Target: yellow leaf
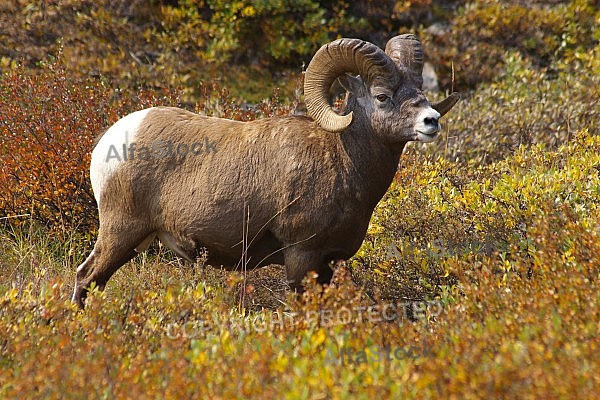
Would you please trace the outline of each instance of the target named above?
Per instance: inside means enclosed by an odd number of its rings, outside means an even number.
[[[314,346],[318,346],[322,344],[325,340],[326,336],[322,328],[321,328],[311,337],[311,341]]]

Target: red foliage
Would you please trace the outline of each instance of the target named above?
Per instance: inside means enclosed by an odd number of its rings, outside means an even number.
[[[115,122],[120,116],[141,108],[159,104],[176,105],[178,98],[174,92],[157,93],[151,90],[141,90],[134,96],[113,89],[102,79],[89,78],[73,80],[59,62],[53,62],[34,73],[24,67],[19,66],[3,74],[0,84],[0,162],[2,166],[0,174],[0,214],[7,224],[18,225],[24,220],[32,219],[55,231],[67,232],[71,228],[77,228],[83,231],[93,230],[97,227],[96,206],[89,181],[89,160],[94,138],[106,127]],[[10,218],[24,213],[26,217]]]

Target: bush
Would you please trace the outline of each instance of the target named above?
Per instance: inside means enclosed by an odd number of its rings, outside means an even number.
[[[218,17],[239,29],[228,37],[243,42],[247,21],[235,21],[245,9],[212,11],[204,6],[221,2],[150,2],[147,6],[119,1],[26,3],[20,0],[0,5],[0,21],[14,21],[2,34],[0,97],[0,219],[0,342],[0,398],[134,397],[139,398],[357,398],[594,398],[600,383],[597,339],[600,265],[600,117],[598,112],[600,57],[597,2],[578,0],[526,7],[522,1],[473,1],[453,15],[440,16],[439,7],[466,2],[444,2],[418,21],[441,18],[467,34],[450,40],[424,32],[427,54],[430,39],[438,48],[432,53],[449,68],[454,46],[472,49],[455,59],[458,89],[477,85],[443,121],[447,138],[433,145],[408,145],[391,188],[377,206],[361,249],[350,261],[337,264],[333,285],[322,287],[309,275],[303,297],[289,295],[282,268],[272,267],[250,273],[227,273],[199,264],[185,268],[159,245],[118,270],[103,293],[93,288],[82,313],[70,301],[76,266],[84,257],[96,224],[96,213],[87,172],[93,136],[125,114],[150,105],[181,105],[204,114],[247,120],[288,113],[300,104],[288,105],[287,96],[277,91],[267,100],[242,107],[221,84],[220,77],[197,83],[206,65],[198,66],[212,40],[204,23]],[[430,2],[367,1],[351,4],[349,15],[362,8],[366,23],[374,25],[390,6],[398,13],[381,19],[389,34]],[[371,351],[427,346],[426,357],[398,359]],[[252,3],[259,20],[275,13],[274,1]],[[57,37],[64,37],[65,55],[46,63],[45,48],[58,53]],[[231,74],[247,87],[256,74],[239,74],[233,65]],[[264,55],[273,50],[266,41],[257,47]],[[516,37],[500,35],[508,28],[524,34]],[[23,65],[7,48],[26,55]],[[268,68],[262,68],[269,81],[269,93],[274,79]],[[392,321],[381,310],[393,304]],[[82,240],[76,229],[92,233]],[[563,13],[560,24],[549,23]]]
[[[591,256],[599,244],[597,213],[600,209],[600,136],[590,135],[585,131],[573,136],[571,142],[552,151],[542,144],[531,147],[521,146],[505,160],[482,166],[477,160],[461,163],[439,160],[435,163],[413,151],[406,153],[401,168],[388,192],[376,208],[366,240],[352,262],[363,284],[386,299],[399,295],[420,300],[435,298],[444,287],[452,287],[456,282],[456,268],[467,271],[486,266],[511,265],[511,272],[524,276],[534,271],[544,276],[549,270],[567,272],[572,268],[592,274],[599,267],[597,258]],[[573,264],[566,261],[570,256]]]
[[[598,0],[573,0],[551,5],[534,2],[487,0],[476,0],[465,4],[456,14],[447,13],[447,25],[441,24],[433,29],[421,29],[421,36],[427,57],[434,65],[443,66],[440,70],[455,71],[456,82],[451,82],[451,74],[440,74],[440,87],[449,90],[452,86],[457,90],[473,89],[482,83],[497,80],[504,68],[506,51],[519,53],[521,57],[537,69],[548,68],[554,62],[561,59],[572,60],[577,52],[588,51],[595,46],[600,38]]]
[[[479,89],[469,94],[442,120],[445,138],[423,150],[430,154],[450,160],[469,161],[485,164],[505,158],[522,145],[545,144],[552,150],[569,142],[576,132],[589,127],[592,134],[597,133],[593,127],[600,126],[600,109],[597,102],[600,97],[600,74],[589,73],[600,68],[600,46],[596,49],[579,55],[579,60],[573,62],[567,67],[560,62],[554,63],[547,69],[538,69],[516,52],[504,53],[504,71],[493,83],[481,85]]]
[[[16,226],[22,221],[32,219],[52,231],[66,234],[73,229],[89,232],[97,227],[96,206],[89,181],[89,160],[94,138],[123,114],[152,105],[166,104],[177,105],[177,96],[171,92],[161,93],[141,90],[134,97],[111,89],[104,80],[90,79],[72,79],[60,61],[47,63],[37,74],[19,65],[3,75],[0,84],[0,96],[4,99],[0,106],[0,155],[3,166],[0,176],[0,214],[8,217],[24,215],[28,218],[12,218],[5,221]]]
[[[0,285],[0,331],[8,333],[0,342],[0,397],[62,398],[101,397],[172,398],[191,397],[238,398],[266,394],[278,398],[323,397],[353,398],[357,395],[402,398],[592,398],[598,385],[597,324],[600,233],[597,216],[600,211],[600,136],[578,132],[570,143],[550,152],[541,146],[523,147],[503,161],[483,166],[428,161],[424,156],[411,150],[388,195],[377,209],[366,242],[348,270],[340,265],[333,286],[322,288],[309,278],[304,297],[279,300],[273,309],[249,310],[254,298],[253,286],[242,286],[247,299],[232,305],[230,292],[238,290],[239,279],[215,283],[208,269],[188,269],[142,258],[119,270],[103,294],[93,289],[83,314],[67,299],[71,288],[63,282],[75,274],[59,268],[24,265],[23,285]],[[383,306],[408,302],[419,306],[411,321],[395,308],[393,320],[383,320]],[[418,359],[387,357],[373,351],[411,347],[428,349]],[[10,238],[0,237],[1,264],[13,251]],[[264,281],[253,283],[272,291],[280,288]],[[430,296],[432,302],[422,303],[410,296]],[[6,281],[6,267],[0,268],[0,280]],[[364,284],[372,299],[352,281]],[[37,253],[34,242],[28,252]],[[365,351],[364,359],[356,351]]]
[[[47,58],[47,54],[57,55],[62,47],[67,70],[76,77],[105,75],[115,87],[133,90],[143,87],[159,90],[176,87],[182,87],[181,99],[192,104],[202,96],[200,85],[220,81],[221,86],[227,86],[246,101],[258,102],[278,86],[283,88],[283,94],[289,98],[293,97],[296,77],[304,62],[308,63],[313,54],[322,44],[335,38],[341,26],[347,26],[351,18],[346,15],[347,3],[341,2],[325,7],[314,1],[245,1],[225,2],[217,0],[201,1],[162,2],[92,1],[69,1],[32,4],[21,1],[0,6],[0,21],[6,21],[7,30],[0,33],[4,46],[0,45],[0,68],[8,68],[16,60],[31,68]]]

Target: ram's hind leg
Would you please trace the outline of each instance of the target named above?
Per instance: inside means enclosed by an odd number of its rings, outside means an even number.
[[[149,237],[149,233],[135,228],[119,232],[109,229],[104,229],[101,227],[93,250],[86,260],[77,268],[76,282],[72,299],[82,308],[90,286],[94,281],[99,289],[103,290],[107,282],[114,273],[123,265],[134,257],[136,253],[135,248]]]
[[[198,256],[198,252],[197,245],[193,239],[189,237],[181,236],[176,236],[168,232],[164,231],[159,231],[157,234],[161,242],[177,254],[177,255],[190,263],[195,263]]]

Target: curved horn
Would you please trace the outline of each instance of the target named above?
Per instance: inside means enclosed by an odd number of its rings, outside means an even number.
[[[460,96],[457,92],[453,92],[453,93],[440,102],[433,104],[432,103],[432,108],[439,112],[441,116],[443,116],[460,100]]]
[[[392,59],[399,69],[407,71],[408,74],[418,87],[422,89],[423,81],[422,75],[424,55],[422,47],[420,42],[414,34],[404,34],[392,38],[387,42],[385,52]]]
[[[357,39],[348,39],[344,38],[336,40],[321,47],[313,57],[306,70],[304,88],[305,98],[308,114],[323,128],[332,132],[340,132],[351,124],[353,116],[352,112],[343,116],[336,113],[329,104],[329,90],[335,79],[346,73],[358,74],[369,84],[375,80],[380,81],[384,84],[395,86],[399,77],[398,71],[392,60],[379,48],[373,44]]]

